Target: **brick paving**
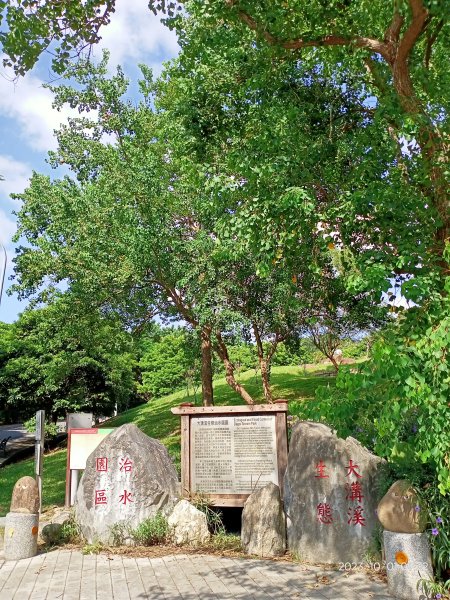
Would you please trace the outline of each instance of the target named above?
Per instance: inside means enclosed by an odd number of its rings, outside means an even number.
[[[386,585],[362,571],[344,573],[315,566],[273,561],[222,557],[210,555],[174,555],[157,558],[132,557],[116,555],[83,555],[77,550],[57,550],[29,559],[5,562],[0,559],[0,600],[222,600],[231,599],[254,600],[356,600],[390,600]]]

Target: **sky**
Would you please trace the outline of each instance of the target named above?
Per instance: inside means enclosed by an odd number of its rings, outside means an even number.
[[[16,220],[13,212],[20,210],[20,203],[10,198],[10,193],[21,193],[26,187],[33,170],[56,177],[63,175],[51,169],[46,163],[47,153],[56,146],[53,131],[69,117],[69,111],[58,111],[52,108],[52,93],[42,86],[52,80],[48,57],[44,56],[36,67],[23,78],[13,81],[11,74],[0,65],[0,173],[4,178],[0,183],[0,242],[7,252],[7,265],[4,289],[0,307],[0,320],[11,324],[26,307],[26,301],[19,302],[17,298],[5,293],[10,286],[13,269],[12,260],[15,254],[15,245],[11,239],[16,229]],[[124,0],[118,2],[116,12],[112,15],[110,24],[102,30],[102,42],[95,47],[94,58],[101,58],[102,49],[107,48],[110,52],[110,65],[113,70],[119,63],[132,82],[139,78],[138,63],[145,63],[151,67],[156,76],[162,70],[162,63],[176,56],[179,50],[175,34],[167,29],[150,11],[146,0]],[[4,254],[0,246],[0,284],[4,266]]]

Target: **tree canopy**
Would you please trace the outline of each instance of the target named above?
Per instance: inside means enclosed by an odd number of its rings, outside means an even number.
[[[129,335],[123,331],[116,320],[103,317],[96,311],[74,313],[74,305],[65,295],[45,308],[25,311],[13,325],[7,326],[3,324],[0,330],[0,407],[4,418],[13,422],[31,417],[37,410],[44,409],[49,418],[65,417],[66,412],[85,410],[91,411],[96,415],[111,415],[115,408],[123,410],[133,403],[136,393],[133,369],[135,363],[133,345]]]

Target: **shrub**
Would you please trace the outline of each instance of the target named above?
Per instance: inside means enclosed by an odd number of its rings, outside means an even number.
[[[136,529],[131,530],[130,534],[135,543],[139,545],[149,546],[166,543],[168,537],[169,529],[168,523],[166,518],[162,513],[158,512],[155,516],[144,520]]]

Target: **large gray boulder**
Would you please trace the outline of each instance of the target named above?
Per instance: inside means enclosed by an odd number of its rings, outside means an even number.
[[[205,513],[197,509],[186,500],[182,500],[176,504],[172,513],[168,519],[168,523],[170,531],[170,536],[173,542],[178,545],[190,545],[195,546],[202,545],[208,542],[210,538],[210,534]]]
[[[149,437],[133,424],[127,424],[120,427],[105,438],[88,458],[85,469],[78,488],[75,507],[75,516],[83,535],[89,543],[96,541],[112,543],[111,529],[117,524],[124,524],[133,529],[147,518],[152,517],[159,511],[169,515],[178,498],[178,479],[176,470],[166,448],[158,441]]]
[[[384,461],[370,452],[353,438],[341,439],[328,427],[322,424],[310,422],[298,422],[293,427],[286,474],[284,500],[287,519],[287,533],[288,549],[307,561],[332,564],[343,562],[362,562],[373,545],[375,529],[377,524],[376,510],[379,498],[380,466]]]
[[[241,541],[243,550],[248,554],[257,555],[261,557],[271,557],[283,555],[286,550],[286,531],[285,516],[281,501],[279,488],[275,483],[270,483],[251,494],[245,503],[242,515]]]

